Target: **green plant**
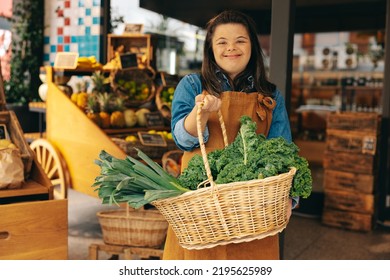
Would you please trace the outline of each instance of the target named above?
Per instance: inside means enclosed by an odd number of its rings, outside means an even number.
[[[26,104],[31,101],[39,100],[38,88],[41,83],[39,77],[39,73],[43,58],[43,25],[44,0],[26,0],[22,1],[14,1],[13,11],[13,15],[10,20],[12,25],[12,47],[11,70],[11,79],[5,83],[6,95],[7,104],[13,103]]]
[[[299,155],[299,149],[293,142],[289,143],[282,137],[267,139],[262,134],[256,134],[257,125],[249,116],[242,116],[240,120],[241,124],[239,132],[234,141],[222,150],[214,150],[207,155],[210,167],[215,183],[220,184],[266,178],[288,172],[291,167],[295,167],[297,171],[294,177],[290,195],[306,198],[310,195],[312,187],[312,179],[307,160]],[[201,155],[196,155],[189,161],[188,166],[178,178],[181,186],[192,189],[196,189],[199,184],[207,179],[205,170],[203,160]]]

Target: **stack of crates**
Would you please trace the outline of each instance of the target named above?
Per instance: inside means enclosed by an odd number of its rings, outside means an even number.
[[[379,139],[380,123],[380,116],[375,113],[338,112],[329,114],[327,118],[326,141],[326,148],[324,158],[324,209],[322,217],[323,224],[352,230],[369,232],[373,227],[376,213],[376,209],[375,205],[377,200],[376,189],[376,185],[378,165],[378,152],[377,147]]]

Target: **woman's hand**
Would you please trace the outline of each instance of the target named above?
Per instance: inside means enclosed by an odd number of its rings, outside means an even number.
[[[197,111],[199,106],[203,103],[201,112],[200,116],[200,120],[202,131],[204,131],[207,122],[210,115],[210,113],[218,111],[221,107],[221,100],[216,97],[203,92],[195,97],[195,105],[193,109],[190,113],[186,118],[184,122],[184,126],[187,132],[195,137],[199,136],[198,135],[197,130]]]
[[[199,104],[203,102],[202,111],[209,112],[207,113],[213,112],[217,112],[221,107],[221,99],[212,95],[208,94],[204,95],[205,94],[199,94],[201,95],[197,95],[195,99],[196,104],[199,106]]]

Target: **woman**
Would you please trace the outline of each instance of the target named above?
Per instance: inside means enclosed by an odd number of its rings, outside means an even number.
[[[269,138],[281,136],[291,142],[291,132],[288,117],[283,98],[275,85],[268,81],[265,70],[262,51],[258,39],[254,23],[250,18],[240,12],[232,11],[225,11],[210,20],[207,26],[207,32],[204,47],[204,57],[201,74],[191,74],[184,77],[176,88],[172,105],[172,130],[174,139],[179,148],[185,151],[182,160],[182,169],[186,167],[193,155],[200,152],[197,131],[197,122],[196,117],[199,103],[203,102],[201,121],[207,152],[224,147],[220,124],[217,115],[217,111],[221,110],[226,127],[229,144],[233,141],[236,136],[240,125],[239,120],[242,115],[249,115],[258,125],[257,133],[262,133]],[[277,235],[258,240],[236,244],[230,244],[202,250],[186,250],[180,246],[173,231],[169,228],[165,246],[163,259],[279,259],[279,248]],[[288,215],[292,215],[290,209]]]

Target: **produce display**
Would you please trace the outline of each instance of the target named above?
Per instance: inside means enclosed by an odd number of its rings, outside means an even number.
[[[87,57],[78,57],[77,64],[77,68],[86,69],[94,69],[98,70],[103,68],[103,65],[99,62],[97,60],[95,56],[91,56]]]
[[[289,143],[283,138],[266,139],[263,135],[256,134],[256,123],[247,116],[242,116],[239,133],[233,143],[223,149],[214,151],[208,154],[209,163],[213,178],[217,184],[265,178],[288,172],[291,167],[298,168],[294,177],[290,195],[306,198],[310,195],[312,187],[312,179],[307,160],[298,155],[299,149],[294,143]],[[104,203],[111,203],[126,202],[134,208],[138,208],[157,199],[161,199],[176,196],[189,191],[195,190],[197,186],[207,179],[202,156],[194,156],[188,166],[178,178],[173,177],[160,166],[144,154],[141,150],[137,149],[138,155],[146,164],[140,162],[129,156],[124,159],[118,159],[102,150],[99,156],[99,160],[94,161],[101,167],[101,174],[95,180],[93,186]]]
[[[150,130],[146,132],[150,134],[160,134],[166,140],[173,140],[173,138],[172,133],[167,131],[162,131]],[[130,134],[125,137],[125,141],[128,142],[134,142],[132,143],[139,141],[139,140],[138,136],[134,135],[135,134]]]
[[[85,81],[77,84],[77,88],[75,92],[73,92],[70,98],[79,108],[85,112],[88,118],[89,118],[100,127],[104,129],[115,128],[130,128],[138,126],[142,127],[146,126],[146,119],[145,114],[152,112],[146,108],[129,108],[125,102],[131,97],[113,92],[110,85],[111,81],[111,77],[107,77],[101,72],[96,70],[91,77],[93,85],[92,92],[87,92],[87,86]],[[141,87],[144,94],[149,94],[149,87],[145,87],[146,83]]]
[[[174,87],[169,87],[167,88],[163,88],[160,95],[161,95],[161,100],[163,104],[164,105],[168,106],[169,109],[171,109],[173,97],[175,89]]]
[[[143,82],[139,83],[138,85],[136,81],[131,81],[127,80],[122,77],[123,78],[119,78],[117,82],[118,86],[122,93],[129,97],[130,99],[141,100],[145,100],[149,96],[150,90],[147,84]]]
[[[156,104],[162,116],[169,121],[170,121],[171,117],[171,110],[173,97],[175,89],[175,87],[173,86],[160,86],[157,91],[156,96]]]
[[[125,99],[127,104],[131,104],[140,105],[141,103],[151,99],[154,95],[154,85],[151,79],[148,75],[146,71],[139,69],[134,69],[132,70],[118,70],[111,73],[110,81],[113,92]]]

